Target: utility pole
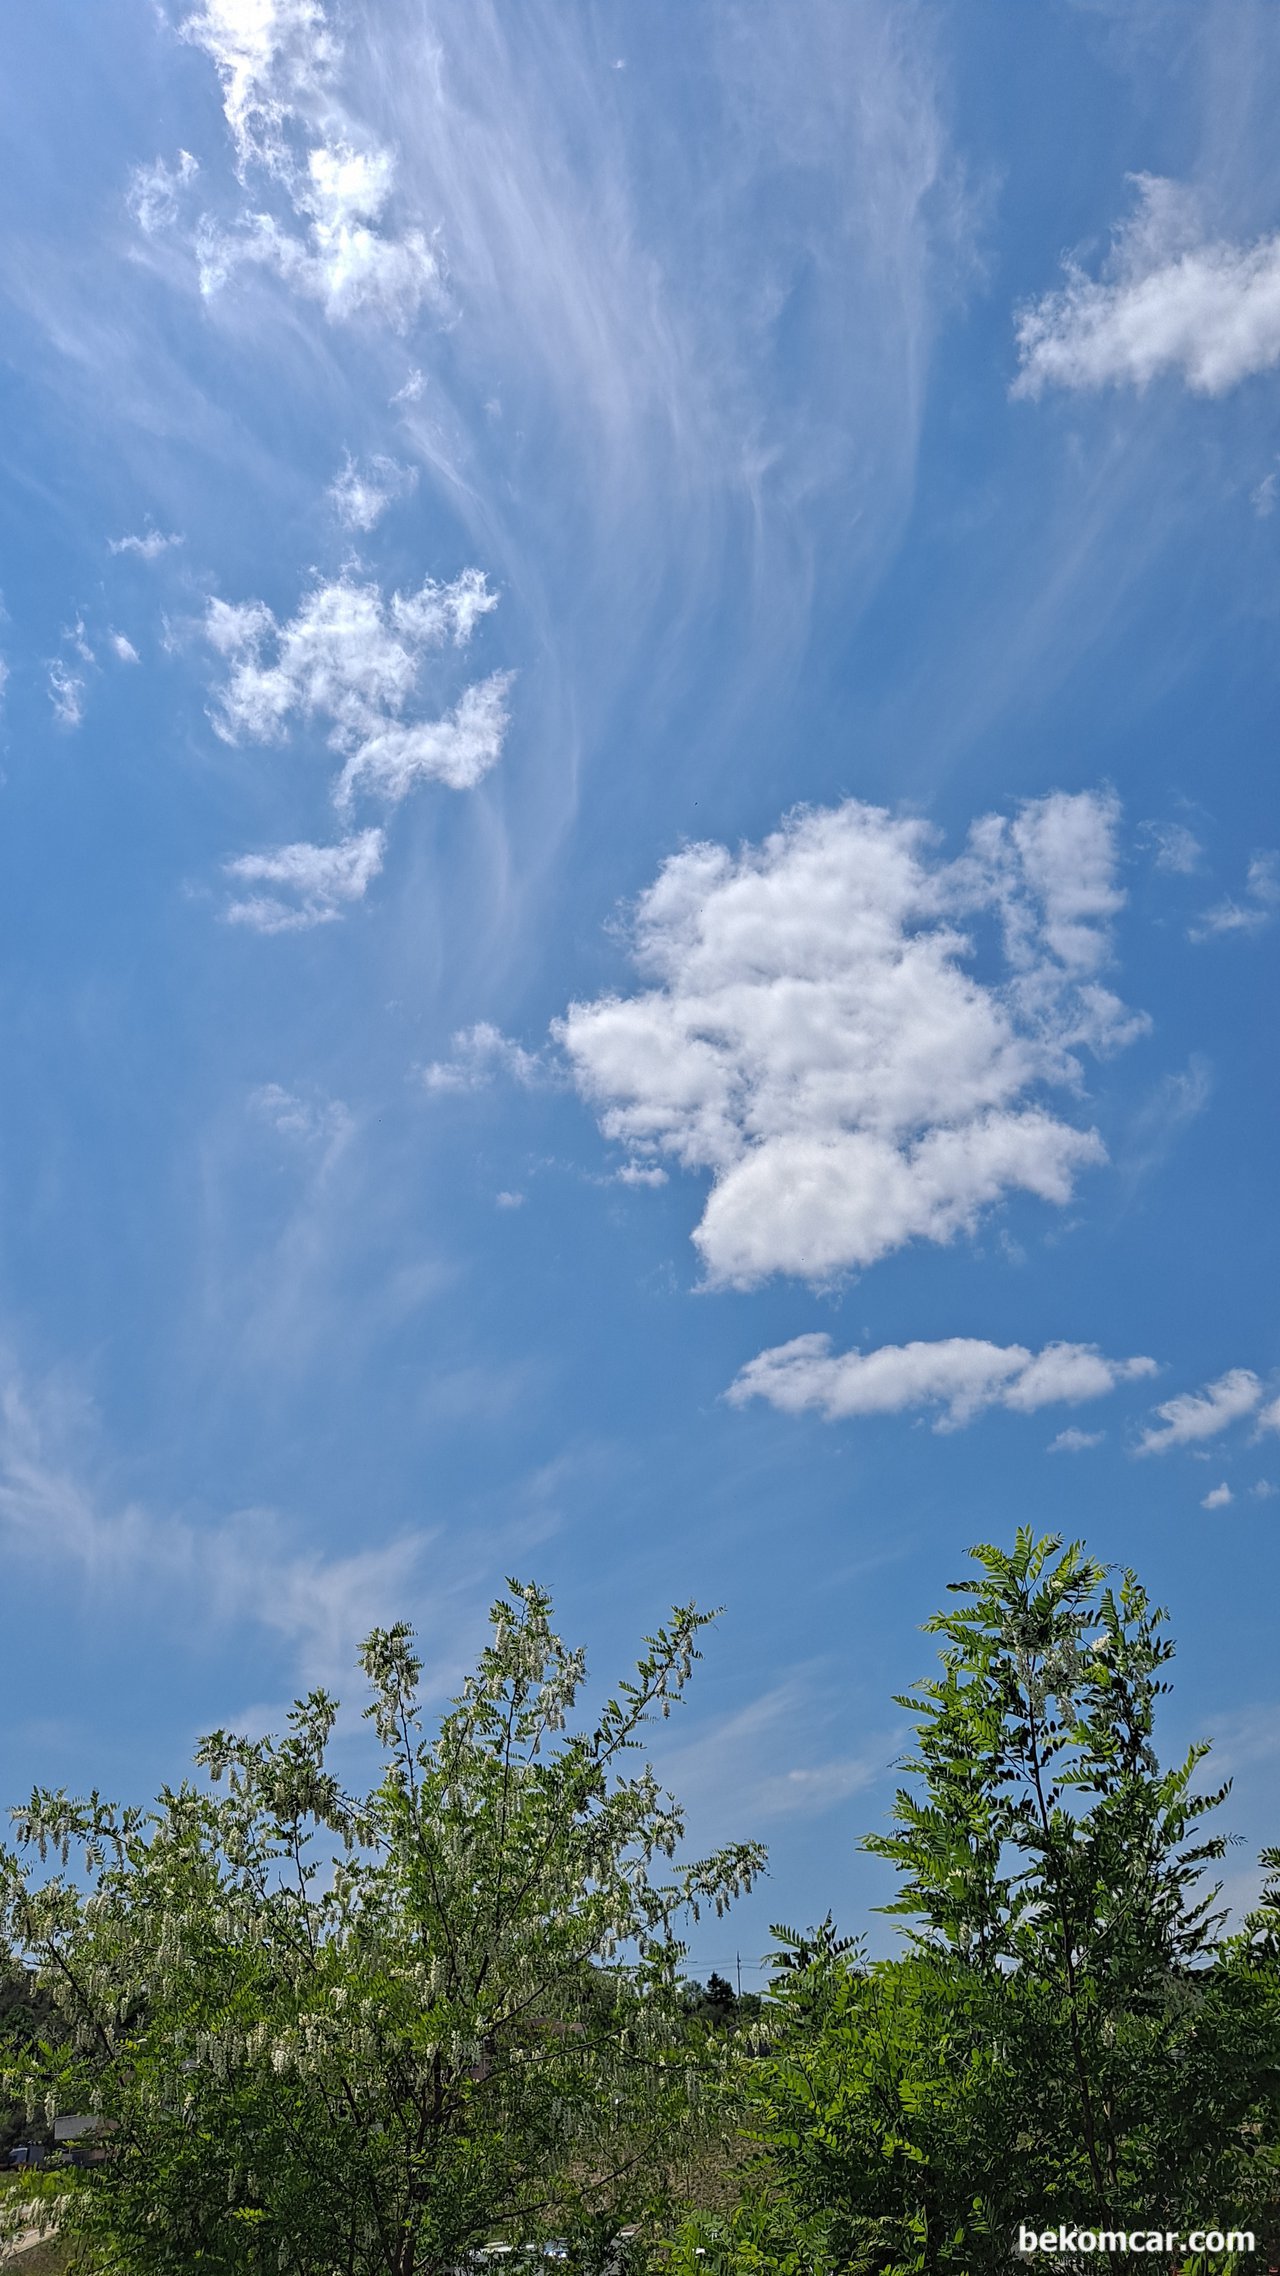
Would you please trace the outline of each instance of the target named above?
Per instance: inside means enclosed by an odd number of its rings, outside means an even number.
[[[741,1960],[740,1953],[735,1953],[737,1989],[737,1997],[740,2002],[742,1995],[741,1970]]]

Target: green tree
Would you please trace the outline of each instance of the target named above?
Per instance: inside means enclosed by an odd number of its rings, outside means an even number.
[[[977,1577],[952,1585],[953,1604],[927,1624],[941,1639],[942,1672],[899,1702],[916,1716],[916,1749],[888,1831],[864,1845],[897,1866],[902,1886],[889,1910],[908,1923],[905,1954],[869,1967],[825,1929],[784,1949],[763,2028],[773,2052],[745,2078],[765,2159],[760,2203],[789,2208],[801,2232],[817,2221],[841,2269],[1002,2271],[1020,2224],[1183,2230],[1216,2219],[1269,2233],[1274,2221],[1280,2141],[1280,1948],[1275,1887],[1240,1935],[1224,1941],[1207,1872],[1225,1846],[1204,1824],[1227,1791],[1196,1792],[1203,1745],[1166,1770],[1154,1752],[1155,1717],[1173,1647],[1135,1575],[1116,1582],[1078,1546],[1022,1531],[1012,1551],[976,1548]]]
[[[585,2266],[624,2222],[662,2204],[667,2167],[716,2116],[707,2051],[692,2048],[677,1975],[681,1915],[726,1907],[763,1864],[759,1847],[739,1844],[693,1865],[671,1864],[684,1835],[679,1807],[632,1758],[644,1724],[682,1696],[708,1616],[681,1607],[588,1729],[567,1733],[586,1667],[553,1633],[546,1595],[512,1582],[478,1666],[430,1739],[422,1735],[418,1661],[404,1625],[373,1634],[362,1654],[384,1766],[371,1792],[347,1795],[328,1761],[336,1704],[320,1691],[295,1706],[285,1739],[256,1741],[216,1732],[196,1755],[210,1782],[165,1789],[150,1812],[40,1792],[17,1814],[17,1849],[4,1857],[3,1929],[58,2009],[60,2035],[10,2053],[11,2088],[43,2108],[100,2112],[109,2152],[70,2195],[62,2219],[121,2271],[341,2271],[353,2276],[418,2276],[453,2268],[478,2241],[567,2236]]]

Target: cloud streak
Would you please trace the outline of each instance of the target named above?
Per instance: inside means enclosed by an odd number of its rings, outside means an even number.
[[[161,1519],[135,1503],[111,1513],[66,1460],[58,1442],[67,1436],[67,1417],[34,1398],[16,1377],[10,1377],[0,1391],[0,1536],[8,1556],[82,1578],[99,1599],[122,1591],[133,1599],[150,1592],[181,1605],[187,1618],[252,1625],[281,1637],[295,1654],[300,1680],[311,1684],[348,1677],[357,1644],[374,1624],[402,1614],[428,1541],[421,1535],[337,1557],[291,1547],[283,1528],[270,1512],[252,1511],[204,1529],[177,1518]]]

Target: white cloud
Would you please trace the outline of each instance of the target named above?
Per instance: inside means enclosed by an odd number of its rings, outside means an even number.
[[[1155,1373],[1155,1361],[1141,1357],[1116,1361],[1105,1358],[1094,1346],[1062,1343],[1049,1345],[1036,1354],[1019,1345],[1001,1347],[978,1339],[961,1337],[881,1347],[870,1352],[833,1353],[827,1334],[807,1334],[758,1355],[742,1368],[725,1396],[736,1406],[758,1396],[785,1413],[817,1412],[829,1421],[942,1407],[935,1429],[956,1429],[993,1405],[1028,1414],[1052,1403],[1076,1404],[1105,1395],[1122,1382]]]
[[[112,632],[110,636],[110,644],[118,660],[127,664],[138,664],[140,660],[139,653],[128,637],[120,633]]]
[[[1267,1499],[1276,1497],[1280,1490],[1272,1481],[1265,1479],[1259,1479],[1249,1489],[1250,1493],[1254,1498]]]
[[[513,1190],[499,1190],[495,1196],[495,1206],[505,1211],[513,1211],[522,1208],[525,1204],[526,1196],[521,1192]]]
[[[1280,859],[1273,851],[1254,855],[1248,866],[1243,899],[1228,898],[1203,913],[1190,930],[1189,938],[1197,942],[1230,933],[1257,934],[1267,929],[1280,914]]]
[[[1073,1453],[1089,1450],[1102,1443],[1106,1434],[1102,1432],[1091,1432],[1072,1425],[1058,1433],[1049,1444],[1048,1452]]]
[[[216,65],[242,182],[254,173],[289,209],[285,220],[272,211],[249,210],[231,231],[206,216],[196,235],[202,290],[216,293],[246,263],[271,268],[296,290],[321,302],[332,321],[371,311],[403,330],[424,303],[442,298],[442,268],[436,245],[421,227],[392,228],[389,219],[397,168],[394,153],[356,123],[345,119],[331,82],[340,50],[323,9],[312,0],[211,0],[182,25],[183,36],[205,51]],[[168,202],[156,207],[161,220],[171,218]],[[156,194],[166,199],[168,182]]]
[[[412,490],[417,483],[417,469],[402,465],[387,456],[376,455],[362,467],[348,455],[343,468],[330,487],[328,495],[340,520],[347,529],[363,532],[371,530],[389,505]]]
[[[1259,1430],[1280,1430],[1280,1396],[1268,1403],[1258,1416],[1257,1423]]]
[[[59,661],[54,661],[48,667],[48,690],[55,717],[60,726],[70,729],[80,726],[83,716],[84,680]]]
[[[227,873],[241,885],[276,888],[231,901],[225,913],[227,920],[268,934],[306,929],[338,918],[347,906],[361,899],[383,866],[385,833],[372,827],[330,846],[298,841],[267,853],[242,855],[225,863]]]
[[[1140,175],[1135,178],[1139,200],[1137,213],[1117,233],[1101,281],[1072,266],[1065,286],[1020,311],[1016,325],[1021,367],[1013,392],[1035,397],[1049,384],[1083,390],[1128,383],[1142,389],[1161,374],[1178,373],[1192,391],[1215,396],[1280,362],[1280,233],[1245,246],[1206,236],[1191,194],[1166,180]]]
[[[1230,1505],[1235,1500],[1230,1486],[1224,1481],[1203,1497],[1201,1505],[1205,1510],[1212,1510]]]
[[[1258,518],[1263,519],[1269,518],[1275,512],[1277,488],[1280,477],[1274,469],[1262,478],[1251,493],[1251,502]]]
[[[158,157],[151,166],[135,168],[131,177],[127,203],[144,234],[152,235],[174,223],[180,211],[181,193],[191,185],[199,170],[198,163],[191,153],[180,149],[175,166],[171,167]]]
[[[368,754],[368,771],[379,774],[381,747],[396,728],[440,737],[435,770],[446,781],[454,775],[454,752],[445,721],[404,724],[403,714],[415,696],[427,654],[448,645],[465,646],[480,619],[497,604],[481,572],[469,569],[445,586],[428,579],[415,593],[395,593],[386,602],[376,585],[347,576],[313,587],[295,617],[281,626],[263,602],[232,604],[216,599],[209,603],[204,626],[206,637],[228,666],[228,676],[218,698],[214,724],[225,740],[279,741],[293,719],[328,721],[330,746],[359,767]],[[474,779],[475,753],[461,760],[465,780]]]
[[[433,1062],[423,1069],[422,1081],[427,1089],[434,1092],[472,1091],[486,1086],[499,1075],[504,1075],[527,1088],[546,1079],[546,1066],[539,1054],[531,1054],[489,1022],[480,1022],[454,1035],[452,1042],[454,1056],[450,1060]]]
[[[1110,919],[1118,908],[1115,801],[1087,793],[1053,795],[977,824],[959,861],[940,861],[928,825],[857,802],[795,813],[760,846],[695,845],[669,860],[634,912],[633,959],[652,987],[572,1005],[554,1029],[581,1093],[598,1108],[602,1129],[644,1167],[663,1157],[712,1174],[712,1189],[694,1238],[712,1282],[748,1286],[778,1271],[818,1280],[872,1263],[914,1238],[948,1242],[1013,1190],[1065,1204],[1080,1168],[1106,1158],[1099,1136],[1053,1114],[1038,1095],[1048,1084],[1080,1089],[1079,1047],[1108,1052],[1141,1028],[1100,980],[1110,953]],[[1005,974],[983,982],[969,969],[975,944],[959,922],[995,912],[1003,925]]]
[[[397,805],[420,780],[437,780],[458,791],[474,787],[500,758],[509,720],[506,700],[514,675],[500,671],[467,688],[449,713],[433,721],[391,724],[368,736],[348,758],[334,795],[339,812],[348,812],[358,791],[369,791]]]
[[[359,792],[373,793],[385,805],[397,805],[419,781],[432,779],[458,790],[473,787],[500,757],[508,716],[505,700],[513,675],[500,672],[467,688],[447,714],[424,720],[404,717],[418,698],[422,670],[431,652],[464,646],[496,600],[480,572],[468,569],[449,585],[426,580],[420,588],[385,599],[377,586],[348,575],[313,587],[294,618],[281,625],[263,602],[209,602],[203,632],[227,668],[212,719],[224,741],[279,742],[295,721],[327,723],[329,747],[345,761],[333,786],[334,805],[347,819]],[[272,932],[326,921],[340,913],[339,904],[360,898],[380,867],[385,844],[381,831],[365,829],[334,846],[290,845],[268,855],[247,855],[227,866],[242,880],[292,885],[301,897],[296,905],[258,897],[232,905],[230,918]]]
[[[167,551],[184,543],[183,537],[177,533],[162,533],[153,529],[140,534],[129,534],[119,539],[108,541],[108,550],[115,555],[131,553],[146,561],[152,561]]]
[[[1256,1409],[1263,1392],[1258,1378],[1250,1369],[1234,1368],[1199,1392],[1180,1394],[1154,1409],[1160,1424],[1148,1426],[1138,1443],[1138,1454],[1161,1453],[1213,1437]]]

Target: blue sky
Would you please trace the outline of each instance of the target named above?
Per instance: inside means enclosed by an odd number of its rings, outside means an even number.
[[[772,1878],[697,1960],[762,1952],[771,1919],[862,1918],[887,1885],[855,1839],[884,1816],[903,1729],[889,1697],[930,1667],[923,1622],[974,1540],[1051,1526],[1141,1570],[1181,1638],[1167,1746],[1210,1731],[1234,1777],[1232,1892],[1247,1895],[1280,1755],[1273,1629],[1280,1463],[1274,1040],[1280,875],[1274,763],[1280,486],[1280,24],[1261,4],[816,0],[794,7],[305,0],[52,0],[12,24],[3,103],[4,465],[0,1246],[2,1778],[146,1794],[215,1722],[269,1722],[302,1684],[346,1685],[355,1641],[377,1619],[414,1618],[441,1694],[464,1667],[508,1571],[542,1579],[606,1676],[675,1598],[725,1605],[689,1708],[658,1751],[698,1839],[766,1837]]]

